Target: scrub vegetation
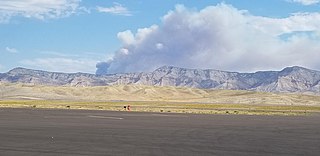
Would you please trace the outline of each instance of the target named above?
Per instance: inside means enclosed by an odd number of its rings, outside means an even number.
[[[163,112],[186,113],[213,114],[237,114],[260,115],[303,115],[320,112],[320,96],[301,94],[279,93],[267,93],[247,91],[223,90],[205,90],[188,88],[166,87],[138,86],[116,86],[94,87],[42,86],[27,84],[0,84],[0,107],[21,108],[43,108],[66,109],[81,109],[100,110],[125,111],[124,106],[131,105],[131,111]]]

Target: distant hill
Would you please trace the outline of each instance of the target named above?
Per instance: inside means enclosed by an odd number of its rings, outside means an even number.
[[[62,86],[100,86],[123,85],[130,85],[163,86],[186,87],[205,89],[219,89],[244,90],[270,92],[290,92],[319,93],[320,91],[320,72],[296,66],[292,67],[287,67],[280,71],[261,71],[253,73],[244,73],[232,72],[208,69],[207,70],[195,69],[189,69],[170,66],[164,66],[152,72],[131,73],[104,75],[98,75],[82,73],[61,73],[36,70],[21,68],[15,68],[6,73],[0,74],[0,82],[5,83],[22,83],[39,85]]]
[[[114,101],[118,102],[125,101],[153,101],[150,103],[165,102],[180,102],[192,104],[192,103],[199,104],[213,103],[214,104],[237,104],[260,105],[267,105],[316,106],[320,106],[320,96],[288,93],[272,93],[248,91],[236,90],[224,90],[202,89],[182,87],[160,86],[127,85],[100,86],[92,87],[82,87],[60,86],[47,86],[27,84],[16,84],[0,83],[0,102],[3,100],[41,100],[68,101],[87,101],[89,104],[91,100],[97,102]]]

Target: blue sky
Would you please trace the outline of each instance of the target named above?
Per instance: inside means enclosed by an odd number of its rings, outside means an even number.
[[[0,0],[0,72],[5,72],[15,67],[23,67],[44,70],[63,72],[79,72],[96,73],[96,63],[102,62],[99,67],[103,73],[131,72],[140,71],[150,71],[162,65],[171,65],[192,68],[208,68],[226,70],[250,72],[258,70],[279,70],[286,66],[298,65],[320,70],[320,64],[316,57],[320,58],[319,36],[320,32],[320,4],[318,0],[194,0],[138,0],[133,1],[121,0],[116,1],[102,0],[33,0],[33,4],[30,0]],[[171,30],[179,25],[179,31]],[[208,22],[205,26],[203,22]]]

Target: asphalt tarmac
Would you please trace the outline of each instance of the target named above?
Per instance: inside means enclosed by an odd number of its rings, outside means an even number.
[[[0,155],[3,156],[60,156],[65,155],[69,156],[94,155],[110,155],[114,156],[119,155],[133,155],[137,156],[154,155],[192,156],[197,155],[206,156],[219,155],[249,156],[253,155],[288,156],[309,155],[320,156],[320,115],[294,117],[274,116],[217,115],[172,114],[125,112],[93,111],[81,110],[53,110],[31,109],[6,109],[0,108]]]

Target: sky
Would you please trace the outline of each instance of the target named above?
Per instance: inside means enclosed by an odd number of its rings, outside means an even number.
[[[280,70],[289,66],[301,66],[320,71],[320,0],[182,0],[131,0],[26,0],[0,0],[0,73],[6,72],[16,67],[20,67],[58,72],[73,73],[77,72],[105,74],[132,72],[145,72],[152,71],[162,66],[167,65],[188,68],[213,69],[242,72],[254,72],[260,70]]]

